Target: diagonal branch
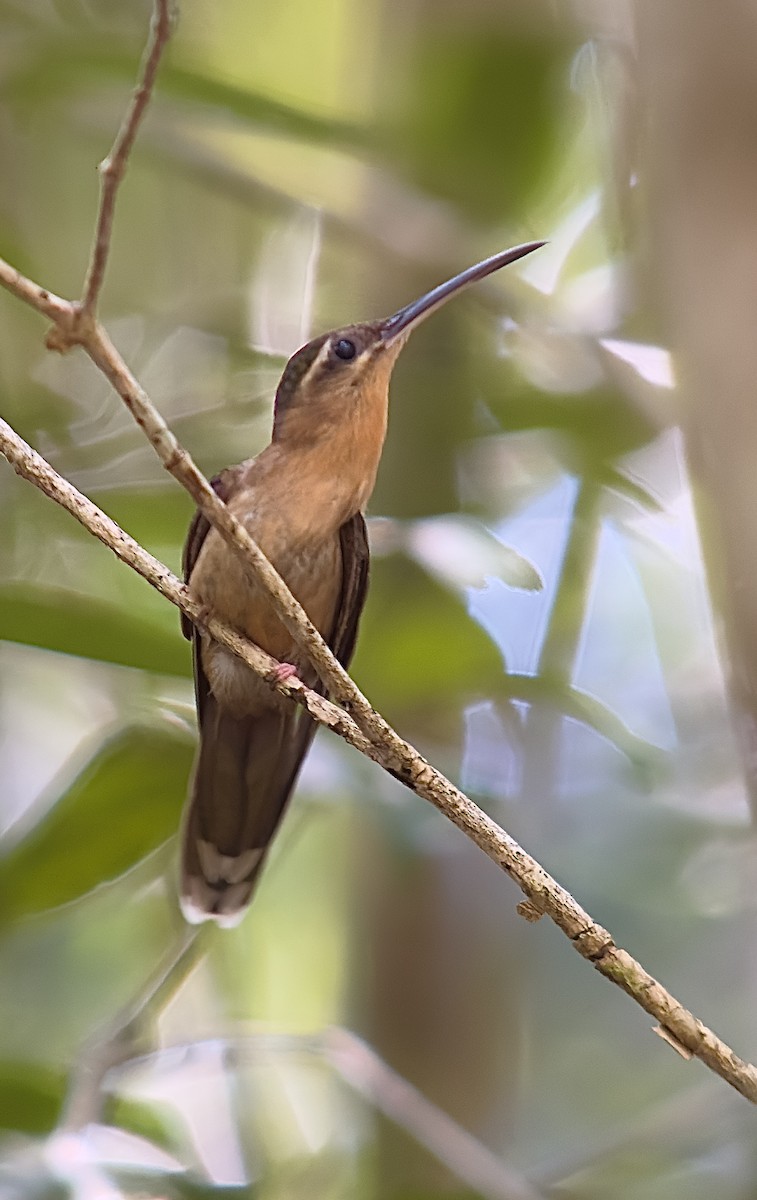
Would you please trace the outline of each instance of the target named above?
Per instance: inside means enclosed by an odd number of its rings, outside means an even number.
[[[658,1032],[686,1057],[694,1055],[753,1103],[757,1103],[757,1068],[738,1057],[728,1045],[690,1013],[626,951],[616,946],[609,932],[594,921],[569,894],[515,840],[372,711],[377,723],[388,731],[384,738],[370,741],[347,712],[311,690],[298,679],[277,680],[274,660],[206,610],[173,574],[60,475],[6,423],[0,419],[0,451],[17,471],[60,505],[199,626],[236,655],[278,691],[304,706],[313,718],[400,779],[414,793],[433,804],[516,882],[526,898],[518,910],[529,921],[546,914],[566,935],[575,949],[659,1022]]]
[[[56,327],[69,325],[74,319],[74,307],[70,301],[60,298],[24,276],[15,268],[3,260],[0,260],[0,284],[14,295],[55,323]]]

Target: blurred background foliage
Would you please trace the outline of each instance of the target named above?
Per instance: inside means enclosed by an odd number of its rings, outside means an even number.
[[[754,403],[755,228],[757,6],[752,2],[483,0],[186,1],[119,202],[103,312],[114,341],[207,474],[260,450],[268,438],[272,391],[286,356],[314,331],[389,312],[463,266],[517,240],[549,237],[550,246],[447,308],[415,335],[394,376],[390,434],[371,511],[375,570],[353,674],[387,718],[533,852],[641,962],[747,1057],[755,1057],[755,850],[750,813],[757,664],[753,659]],[[174,889],[174,841],[195,739],[189,657],[174,610],[8,468],[0,471],[0,1113],[0,1196],[501,1197],[734,1198],[756,1194],[757,1160],[746,1102],[652,1037],[642,1012],[599,981],[553,928],[519,921],[515,887],[438,815],[340,743],[320,734],[250,915],[238,930],[203,940],[186,981],[152,1015],[97,1099],[95,1038],[182,943]],[[135,76],[150,13],[146,0],[1,0],[0,5],[0,253],[63,296],[79,292],[97,203],[96,165],[108,150]],[[38,316],[2,295],[2,415],[132,534],[176,569],[192,507],[84,356],[47,356]],[[716,590],[717,624],[705,584],[705,561]],[[59,1123],[72,1090],[79,1120]]]

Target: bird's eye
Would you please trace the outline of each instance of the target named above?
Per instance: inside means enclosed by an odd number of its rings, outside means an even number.
[[[346,338],[342,338],[337,341],[334,346],[334,353],[341,359],[347,361],[353,359],[356,354],[356,347],[354,342]]]

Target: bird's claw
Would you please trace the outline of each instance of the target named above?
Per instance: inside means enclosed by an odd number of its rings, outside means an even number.
[[[282,662],[277,663],[273,671],[273,682],[280,684],[288,681],[297,676],[297,668],[291,663]]]

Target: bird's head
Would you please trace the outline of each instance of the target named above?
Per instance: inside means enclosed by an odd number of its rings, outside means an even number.
[[[391,373],[400,351],[415,328],[451,298],[475,282],[540,248],[544,242],[529,242],[499,253],[469,268],[383,320],[347,326],[319,336],[298,350],[287,363],[276,392],[273,441],[290,440],[307,442],[328,440],[329,434],[358,412],[382,412],[385,425],[386,404]]]

